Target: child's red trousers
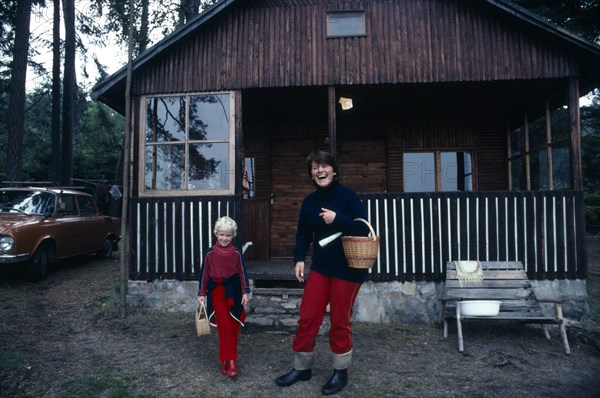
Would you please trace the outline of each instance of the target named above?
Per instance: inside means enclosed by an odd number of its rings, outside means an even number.
[[[217,322],[217,328],[219,339],[219,357],[220,361],[233,360],[238,360],[237,348],[240,325],[238,321],[231,316],[230,311],[230,306],[227,301],[224,285],[220,284],[212,290],[212,306],[216,316]]]

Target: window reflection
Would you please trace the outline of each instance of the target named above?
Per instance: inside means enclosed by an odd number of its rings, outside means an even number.
[[[421,153],[405,153],[404,156],[403,166],[404,176],[404,192],[431,192],[435,191],[435,160],[434,153],[430,152],[425,152]]]
[[[144,187],[145,191],[188,190],[232,190],[232,180],[229,174],[233,172],[231,140],[233,136],[233,127],[231,123],[231,93],[216,93],[185,96],[146,97],[144,165]]]
[[[331,12],[327,14],[327,37],[364,35],[366,33],[365,28],[364,12]]]
[[[227,144],[211,144],[207,145],[201,144],[191,146],[190,171],[189,185],[188,189],[226,189],[229,185],[229,173],[228,150],[229,148]]]
[[[146,142],[159,142],[182,141],[185,139],[185,101],[184,97],[155,97],[146,100]]]
[[[190,96],[190,126],[189,128],[190,140],[228,140],[229,136],[229,95],[220,94]]]
[[[547,153],[545,149],[530,153],[531,184],[531,190],[548,190],[548,178],[547,157]]]
[[[524,127],[513,128],[510,136],[511,154],[509,158],[512,188],[514,190],[529,190],[566,189],[572,188],[571,172],[570,137],[571,131],[569,109],[566,105],[552,109],[548,105],[544,116],[528,123],[528,141],[526,146],[523,138]]]
[[[472,172],[472,157],[470,152],[416,152],[412,153],[405,153],[403,162],[404,180],[404,192],[410,192],[460,191],[472,191],[473,187]],[[437,162],[440,165],[439,170],[435,170]],[[436,155],[440,161],[436,162]]]
[[[569,150],[568,144],[566,143],[552,148],[552,160],[553,182],[553,189],[571,189],[571,170]]]
[[[472,172],[471,155],[467,152],[441,152],[441,177],[442,191],[472,191]]]
[[[157,190],[176,190],[183,189],[184,157],[184,149],[183,145],[155,145],[146,148],[146,166],[145,181],[146,189]]]

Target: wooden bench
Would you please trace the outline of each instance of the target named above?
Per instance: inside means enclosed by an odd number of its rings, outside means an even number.
[[[523,323],[541,324],[545,337],[551,339],[546,324],[558,324],[566,353],[570,355],[570,350],[560,300],[545,300],[541,301],[537,299],[521,262],[480,262],[483,273],[483,281],[466,281],[459,280],[456,268],[456,263],[452,261],[447,263],[445,290],[441,299],[442,305],[439,322],[443,324],[443,336],[447,339],[448,331],[448,319],[456,319],[458,339],[458,348],[460,352],[464,352],[462,326],[462,321],[466,319],[478,319],[516,321]],[[460,307],[457,303],[463,300],[501,300],[500,311],[497,316],[465,316],[460,313]],[[548,316],[543,311],[541,302],[550,302],[555,304],[556,316]]]

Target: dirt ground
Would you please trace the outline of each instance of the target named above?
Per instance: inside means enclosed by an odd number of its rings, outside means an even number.
[[[178,314],[131,310],[125,320],[118,320],[118,258],[98,261],[91,256],[63,263],[53,268],[46,280],[36,284],[25,281],[17,273],[1,271],[0,278],[0,397],[316,397],[332,372],[326,336],[319,336],[316,362],[311,380],[285,388],[276,387],[273,379],[289,370],[292,362],[291,343],[294,331],[268,329],[252,326],[243,329],[239,345],[239,375],[235,380],[219,374],[216,332],[201,338],[195,336],[192,314]],[[521,325],[465,324],[465,354],[458,353],[455,327],[451,322],[449,338],[444,340],[438,325],[356,323],[354,327],[354,360],[349,372],[349,383],[338,397],[598,397],[600,393],[600,351],[597,344],[597,326],[587,321],[568,327],[572,353],[566,356],[557,330],[551,330],[552,340],[546,340],[540,329]],[[588,286],[597,303],[600,299],[600,276],[592,276]],[[589,263],[596,264],[600,261],[600,250],[594,246],[590,251]]]

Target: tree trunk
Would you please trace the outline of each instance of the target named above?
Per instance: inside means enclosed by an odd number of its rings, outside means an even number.
[[[30,24],[32,1],[30,0],[17,1],[15,28],[14,55],[11,70],[10,93],[8,108],[8,126],[6,168],[6,179],[9,181],[18,181],[21,179],[23,156],[23,144],[25,117],[26,77],[30,32]]]
[[[75,98],[76,94],[75,55],[75,0],[62,0],[63,8],[65,28],[65,58],[63,82],[62,135],[62,153],[61,160],[62,164],[61,183],[64,185],[72,185],[73,159],[73,136],[76,107]]]
[[[52,181],[56,182],[60,181],[60,171],[61,164],[60,160],[61,140],[61,125],[60,121],[61,113],[61,88],[60,73],[61,59],[60,20],[60,0],[53,0],[54,13],[53,18],[53,42],[52,46],[53,50],[52,73],[52,91],[51,142],[52,160],[50,177]]]
[[[122,246],[120,250],[120,319],[126,318],[126,311],[127,307],[126,302],[128,283],[128,267],[130,259],[130,238],[128,225],[129,221],[129,197],[130,193],[129,178],[131,170],[130,157],[131,133],[131,87],[134,41],[134,8],[135,4],[134,0],[130,0],[129,30],[128,37],[128,57],[126,81],[125,96],[125,116],[126,120],[124,136],[123,157],[124,168],[123,171],[123,190],[121,220],[121,228]]]
[[[137,37],[138,45],[138,55],[142,53],[146,50],[149,43],[149,32],[148,34],[149,28],[148,24],[149,8],[149,0],[143,0],[141,6],[142,10],[141,13],[140,30]],[[131,9],[130,12],[134,12]]]

